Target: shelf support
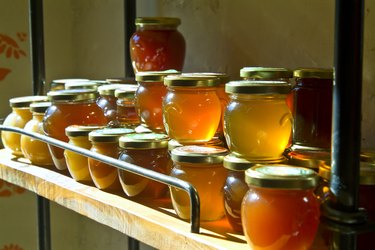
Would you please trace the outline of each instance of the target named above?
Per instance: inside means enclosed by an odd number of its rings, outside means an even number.
[[[125,66],[125,77],[134,77],[134,74],[130,57],[130,49],[129,42],[131,37],[135,31],[135,26],[134,22],[136,17],[136,1],[134,0],[124,0],[124,36],[125,34],[124,42],[125,48],[124,46]]]

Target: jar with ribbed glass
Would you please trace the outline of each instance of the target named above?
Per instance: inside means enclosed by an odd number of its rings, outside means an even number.
[[[98,95],[97,91],[77,89],[78,90],[61,90],[48,92],[47,94],[53,104],[46,111],[43,121],[43,128],[45,135],[46,135],[64,142],[68,142],[69,140],[65,133],[66,126],[75,125],[107,125],[107,120],[103,112],[96,102]],[[52,145],[48,145],[55,165],[58,170],[67,170],[66,162],[64,156],[64,149]]]
[[[32,114],[29,107],[30,103],[47,101],[47,96],[27,96],[23,97],[10,98],[9,103],[12,111],[5,119],[3,125],[12,127],[23,128],[32,118]],[[21,135],[17,133],[6,131],[1,131],[1,137],[4,147],[8,150],[13,154],[17,156],[23,156],[21,148]]]
[[[237,81],[226,83],[226,91],[229,95],[231,99],[227,106],[224,117],[224,131],[227,144],[231,152],[238,157],[250,160],[266,160],[279,159],[282,155],[289,141],[292,127],[292,114],[286,103],[286,96],[290,91],[291,85],[283,81],[255,81],[245,80],[243,81]]]

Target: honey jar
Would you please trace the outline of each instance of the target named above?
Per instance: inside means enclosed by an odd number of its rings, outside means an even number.
[[[292,250],[309,249],[313,242],[318,228],[320,212],[319,207],[320,204],[314,194],[314,190],[318,182],[318,177],[314,170],[286,165],[258,165],[246,170],[245,175],[246,182],[249,186],[249,190],[243,199],[241,213],[244,232],[246,240],[252,249],[285,249]]]
[[[220,83],[220,79],[213,76],[194,75],[188,74],[186,75],[170,75],[164,78],[164,83],[167,87],[167,94],[163,101],[163,110],[164,126],[169,137],[183,144],[186,143],[203,143],[213,139],[221,119],[221,104],[217,94],[217,87]]]
[[[228,154],[227,149],[220,147],[215,147],[199,146],[194,145],[190,146],[177,147],[171,151],[171,156],[173,163],[173,167],[170,175],[190,183],[196,188],[200,199],[200,217],[201,221],[211,221],[221,219],[224,215],[223,188],[227,174],[227,170],[223,166],[223,157]],[[178,188],[170,187],[170,193],[174,209],[180,218],[186,220],[190,219],[190,202],[188,194],[184,191]]]
[[[11,127],[24,128],[25,124],[32,119],[32,114],[29,107],[30,103],[47,101],[47,96],[26,96],[24,97],[19,97],[13,98],[9,100],[10,107],[12,108],[12,112],[6,117],[3,123],[4,126],[9,126]],[[10,151],[14,155],[19,156],[23,156],[21,149],[21,135],[13,132],[5,131],[1,131],[1,136],[2,142],[5,148]]]
[[[46,135],[64,142],[68,142],[69,140],[65,133],[66,126],[75,125],[106,125],[107,120],[103,112],[96,103],[98,95],[97,91],[92,90],[75,89],[77,90],[63,90],[51,91],[47,93],[53,105],[49,107],[46,112],[43,121],[43,128],[45,135]],[[67,168],[64,156],[64,149],[50,145],[48,146],[55,165],[58,170],[66,170]]]
[[[140,119],[135,106],[135,95],[136,89],[134,88],[128,88],[126,89],[117,89],[115,92],[115,96],[117,99],[117,113],[119,126],[125,127],[129,127],[133,128],[139,125],[140,123]]]
[[[53,166],[53,161],[49,151],[48,146],[45,142],[35,139],[25,135],[21,135],[21,150],[25,158],[29,159],[32,164],[40,166]],[[51,106],[51,102],[39,102],[35,103],[30,103],[30,110],[32,114],[32,119],[25,124],[24,130],[28,132],[32,132],[40,134],[44,134],[43,127],[43,122],[44,114],[48,107]]]
[[[169,175],[171,168],[171,162],[168,150],[168,136],[164,134],[148,133],[144,133],[142,134],[128,134],[121,137],[119,141],[121,152],[119,159],[126,162],[164,174]],[[165,184],[137,175],[124,170],[118,169],[119,176],[122,187],[124,191],[129,197],[146,198],[159,198],[164,197],[168,188]]]

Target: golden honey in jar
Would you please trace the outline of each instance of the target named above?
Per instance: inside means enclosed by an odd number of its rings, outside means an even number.
[[[135,96],[136,88],[127,88],[125,89],[117,89],[115,92],[115,96],[117,99],[117,110],[118,122],[120,126],[127,127],[133,127],[131,128],[138,126],[140,123],[140,119],[135,106]]]
[[[213,76],[204,76],[202,75],[196,76],[189,74],[185,75],[171,75],[164,78],[164,83],[167,87],[167,94],[163,101],[163,112],[164,126],[169,137],[181,143],[203,143],[209,141],[214,137],[221,118],[221,104],[217,92],[217,87],[220,83],[220,79]]]
[[[170,176],[189,182],[196,188],[200,199],[200,219],[203,221],[212,221],[220,219],[224,216],[223,188],[227,174],[227,170],[223,166],[223,157],[228,154],[227,149],[220,147],[212,147],[192,145],[193,146],[188,146],[178,147],[172,150],[171,155],[173,166]],[[190,202],[188,194],[184,191],[178,188],[170,187],[170,191],[173,207],[179,217],[185,220],[190,219]]]
[[[285,249],[292,250],[309,249],[313,242],[318,228],[320,215],[319,202],[314,194],[314,190],[318,182],[318,176],[313,170],[305,168],[296,167],[289,165],[259,165],[246,170],[245,175],[246,182],[249,186],[249,190],[243,199],[241,213],[243,226],[245,237],[251,249],[267,249],[271,250]]]
[[[86,156],[73,152],[69,150],[65,149],[64,151],[64,155],[67,165],[68,170],[73,179],[80,182],[93,183],[89,172],[88,163],[88,159]],[[89,150],[91,147],[91,143],[89,140],[88,135],[91,131],[96,130],[104,127],[102,126],[89,126],[71,125],[66,128],[65,132],[69,139],[69,144]]]
[[[129,163],[167,175],[169,175],[171,168],[171,162],[168,150],[168,136],[164,134],[150,133],[145,133],[143,134],[128,134],[121,137],[119,141],[119,144],[121,152],[119,159],[125,162]],[[162,183],[134,174],[124,170],[118,169],[118,172],[121,184],[124,191],[129,197],[146,198],[161,198],[165,196],[168,190],[168,186]]]
[[[107,125],[107,120],[103,112],[96,102],[98,95],[97,91],[91,90],[75,89],[77,90],[63,90],[51,91],[47,93],[53,105],[49,107],[46,112],[43,121],[43,127],[45,135],[46,135],[64,142],[68,142],[69,140],[65,133],[66,126],[75,125]],[[49,144],[49,149],[55,165],[58,170],[66,170],[67,168],[64,156],[64,149]]]
[[[119,138],[123,135],[134,132],[134,130],[129,128],[106,128],[104,129],[96,130],[89,133],[89,139],[92,145],[90,149],[93,152],[117,159],[118,159],[120,151],[119,148]],[[92,158],[88,158],[88,164],[90,175],[96,187],[102,190],[114,192],[121,192],[122,188],[119,180],[117,168]]]
[[[138,82],[139,86],[135,94],[135,105],[141,121],[142,125],[155,132],[165,132],[163,121],[163,116],[162,103],[163,99],[167,93],[167,88],[164,84],[164,77],[174,74],[180,74],[180,72],[173,70],[168,70],[164,71],[156,71],[136,72],[136,81]]]
[[[29,107],[30,103],[38,102],[47,101],[47,96],[26,96],[24,97],[19,97],[13,98],[9,100],[10,107],[12,108],[12,112],[5,118],[3,125],[13,127],[24,128],[25,124],[32,119],[32,114]],[[5,148],[17,156],[23,156],[21,149],[21,135],[17,133],[6,131],[1,131],[1,136],[2,142]]]
[[[21,149],[25,158],[29,159],[31,163],[40,166],[53,166],[53,161],[49,151],[48,146],[45,142],[35,139],[25,135],[21,135]],[[30,104],[30,110],[32,114],[32,119],[25,124],[24,130],[28,132],[32,132],[40,134],[44,134],[43,127],[43,120],[45,112],[51,104],[50,102],[38,102]]]
[[[89,79],[81,78],[69,78],[65,79],[58,79],[52,80],[51,85],[50,83],[49,91],[53,91],[66,89],[65,84],[71,82],[87,82],[91,81]]]
[[[230,96],[231,99],[227,106],[224,117],[224,131],[227,144],[231,152],[238,157],[253,160],[279,159],[282,155],[289,141],[292,127],[292,114],[286,103],[286,97],[290,90],[291,86],[287,82],[279,81],[270,82],[268,81],[255,81],[245,80],[243,81],[237,81],[226,83],[226,91]]]

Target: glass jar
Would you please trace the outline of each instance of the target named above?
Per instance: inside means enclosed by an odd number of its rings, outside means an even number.
[[[69,81],[65,83],[65,89],[88,89],[97,90],[98,86],[100,86],[101,85],[97,82],[93,81]]]
[[[67,165],[68,170],[73,179],[79,182],[88,183],[93,183],[89,172],[88,163],[88,157],[65,149],[64,151],[64,155]],[[71,125],[66,128],[65,131],[66,136],[69,138],[69,144],[89,150],[91,147],[91,143],[88,138],[88,134],[92,131],[97,130],[103,128],[103,126],[89,126]]]
[[[3,123],[4,127],[5,126],[15,127],[23,129],[26,123],[32,119],[32,114],[29,107],[30,103],[47,101],[47,96],[26,96],[24,97],[19,97],[13,98],[9,100],[10,107],[12,108],[12,112],[6,117]],[[19,156],[23,156],[21,148],[21,135],[17,133],[6,131],[1,131],[1,136],[2,142],[5,148],[10,151],[14,155]]]
[[[129,163],[164,174],[169,175],[171,168],[171,162],[168,150],[168,136],[164,134],[148,133],[142,134],[128,134],[121,137],[119,141],[119,144],[121,152],[119,159],[125,162]],[[168,189],[168,186],[162,183],[119,169],[118,172],[121,184],[124,191],[129,197],[146,198],[160,198],[164,197]]]
[[[227,144],[231,152],[238,157],[250,160],[266,160],[279,159],[282,155],[289,141],[292,125],[292,115],[286,103],[286,96],[290,91],[290,84],[282,81],[251,81],[245,80],[241,81],[229,82],[226,86],[226,91],[229,95],[231,99],[227,106],[224,117],[224,131]]]
[[[43,127],[45,135],[46,135],[64,142],[68,142],[69,140],[65,133],[66,126],[75,125],[106,125],[107,120],[99,106],[95,103],[98,96],[97,92],[93,90],[78,90],[65,90],[51,91],[47,93],[53,105],[49,107],[46,112],[43,121]],[[58,170],[66,170],[67,168],[64,156],[64,149],[52,145],[48,145],[55,165]]]
[[[167,87],[167,94],[163,101],[163,112],[164,126],[170,138],[182,143],[203,143],[213,139],[221,119],[221,104],[216,92],[217,88],[220,83],[220,78],[209,76],[177,75],[171,75],[164,78],[164,83]]]
[[[163,120],[162,102],[167,93],[167,88],[164,84],[164,77],[174,74],[180,74],[180,71],[170,70],[164,71],[154,71],[140,72],[136,73],[136,81],[138,82],[139,86],[135,94],[135,105],[141,121],[141,124],[146,127],[155,132],[159,132],[164,133],[165,131]]]
[[[177,29],[181,22],[179,18],[165,17],[140,17],[135,19],[136,30],[130,39],[130,55],[133,68],[135,73],[145,71],[161,71],[171,69],[181,71],[183,67],[185,55],[185,40],[182,34]]]
[[[93,152],[117,159],[118,159],[120,151],[118,144],[119,138],[123,135],[130,133],[134,133],[134,130],[129,128],[107,128],[99,130],[93,131],[89,133],[89,140],[91,141],[92,145],[90,150]],[[122,190],[118,175],[117,168],[97,160],[89,158],[88,163],[90,175],[96,187],[102,190],[113,192],[122,192]]]
[[[314,194],[314,190],[318,182],[318,176],[313,170],[309,169],[284,165],[259,165],[246,170],[245,175],[246,182],[249,186],[249,190],[246,194],[243,200],[241,213],[244,232],[246,240],[252,249],[284,249],[293,250],[308,249],[312,244],[318,228],[320,212],[319,207],[320,204]]]
[[[117,99],[117,113],[119,126],[135,128],[133,127],[140,125],[140,119],[135,106],[135,97],[136,89],[134,88],[129,88],[127,89],[117,89],[115,92],[115,96]]]
[[[40,166],[53,166],[53,161],[49,151],[48,146],[45,142],[35,139],[25,135],[21,135],[21,149],[24,156],[33,164]],[[30,110],[32,114],[32,119],[25,124],[24,130],[28,132],[32,132],[40,134],[44,134],[43,127],[43,120],[45,112],[52,104],[49,102],[39,102],[30,104]]]
[[[69,79],[58,79],[52,80],[51,84],[50,85],[49,91],[53,91],[66,89],[65,88],[66,83],[73,82],[86,82],[90,81],[89,79],[79,78],[73,78]]]
[[[218,138],[215,137],[209,141],[202,144],[198,144],[201,146],[214,146],[225,147],[224,144],[224,142]],[[179,147],[193,145],[191,144],[182,144],[175,140],[169,140],[168,144],[168,148],[169,154],[175,148]]]
[[[293,106],[294,114],[294,118],[292,144],[307,149],[311,147],[320,148],[330,151],[331,145],[332,117],[333,74],[333,69],[311,69],[299,69],[294,71],[294,75],[296,84],[292,91],[294,102]]]
[[[224,215],[223,188],[227,174],[227,170],[223,166],[223,157],[228,154],[227,149],[220,147],[194,146],[188,146],[178,147],[172,150],[171,155],[173,163],[173,167],[170,175],[177,178],[191,183],[196,189],[200,198],[200,221],[211,221],[221,219]],[[186,220],[190,219],[190,202],[188,194],[184,191],[170,186],[170,192],[173,206],[178,216],[182,219]]]

